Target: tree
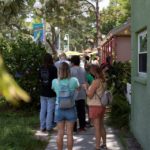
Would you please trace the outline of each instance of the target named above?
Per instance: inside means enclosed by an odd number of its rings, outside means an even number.
[[[41,9],[36,12],[37,16],[41,16],[41,18],[43,17],[46,22],[46,23],[48,27],[49,32],[46,33],[48,34],[46,40],[49,45],[50,46],[53,53],[54,54],[56,54],[56,42],[59,33],[56,32],[59,32],[55,30],[56,27],[61,30],[58,31],[62,33],[60,34],[64,34],[64,30],[65,31],[71,30],[69,28],[74,22],[75,24],[76,15],[77,17],[80,13],[80,9],[78,9],[78,1],[69,0],[63,1],[54,0],[52,1],[44,1],[44,2]]]
[[[39,85],[38,74],[39,66],[41,65],[42,61],[43,58],[46,52],[44,47],[40,44],[36,44],[33,40],[26,35],[24,34],[18,34],[20,35],[16,35],[16,39],[11,41],[9,41],[5,39],[0,39],[0,51],[3,56],[7,69],[15,79],[18,84],[31,95],[31,99],[32,101],[30,104],[30,106],[38,106],[39,102],[38,104],[37,100],[39,97]]]
[[[46,16],[45,17],[46,21],[49,23],[51,32],[51,39],[48,39],[51,47],[53,49],[53,53],[55,53],[54,42],[55,44],[56,35],[55,28],[56,26],[62,29],[66,27],[67,27],[68,29],[71,24],[75,23],[75,17],[78,13],[79,9],[71,9],[71,6],[76,6],[73,8],[78,8],[77,5],[79,3],[68,1],[68,3],[60,4],[56,0],[54,1],[45,1],[44,6],[44,10],[43,10]],[[6,27],[6,31],[5,34],[11,28],[20,31],[22,31],[22,25],[17,26],[18,21],[22,21],[21,19],[26,17],[26,14],[24,17],[23,12],[23,10],[27,10],[27,7],[22,7],[25,6],[32,5],[33,7],[33,1],[27,1],[21,0],[23,1],[11,0],[7,0],[5,4],[5,2],[1,4],[1,11],[2,9],[0,16],[3,20],[3,22],[1,25],[1,32],[4,27]],[[0,56],[0,80],[4,80],[3,81],[0,85],[0,91],[6,98],[6,100],[10,101],[13,103],[18,104],[18,100],[23,99],[21,100],[27,101],[29,100],[29,96],[22,90],[21,90],[11,76],[9,76],[4,66],[2,58]],[[5,17],[3,17],[3,13],[7,12],[8,10],[8,12]],[[41,13],[38,14],[38,15],[42,17]],[[14,8],[15,9],[17,10],[13,12]],[[14,57],[13,55],[12,60]],[[29,12],[25,13],[28,14],[28,13]],[[16,18],[20,17],[19,18],[19,19]]]
[[[7,100],[12,103],[17,105],[21,99],[27,102],[31,99],[30,98],[26,92],[21,89],[12,77],[12,76],[8,74],[4,65],[4,63],[0,52],[0,82],[1,80],[0,88],[0,92],[4,97],[5,95],[6,100]],[[1,1],[0,4],[0,20],[1,18],[0,27],[1,32],[3,30],[7,28],[5,27],[10,27],[13,23],[17,17],[20,12],[22,11],[24,4],[24,0],[9,0],[5,1]]]
[[[95,19],[96,29],[96,38],[95,39],[96,47],[99,47],[100,45],[101,39],[102,39],[101,35],[100,26],[100,13],[99,6],[99,2],[103,1],[101,0],[81,0],[81,4],[85,4],[89,11],[92,12],[93,11],[95,15]]]
[[[28,31],[24,28],[22,28],[22,24],[24,19],[26,18],[28,13],[27,12],[28,8],[27,5],[26,0],[7,0],[3,1],[0,1],[0,21],[1,19],[0,26],[0,30],[4,37],[5,35],[9,30],[9,33],[13,33],[14,30],[19,30],[25,33],[29,33],[29,31]]]
[[[131,13],[130,0],[125,0],[127,1],[121,0],[110,0],[110,4],[107,8],[102,10],[101,15],[101,28],[102,34],[108,34],[109,31],[125,22],[129,17],[130,19]]]

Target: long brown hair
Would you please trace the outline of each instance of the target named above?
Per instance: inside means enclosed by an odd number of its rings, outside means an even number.
[[[58,70],[58,75],[59,79],[65,79],[70,78],[70,68],[68,63],[64,62],[62,62],[59,67]]]
[[[105,78],[102,70],[98,65],[92,64],[90,67],[90,71],[94,76],[96,78],[100,79],[104,82],[105,82]]]

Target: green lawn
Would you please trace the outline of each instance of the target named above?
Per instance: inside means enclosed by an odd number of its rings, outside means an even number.
[[[47,141],[43,141],[37,140],[34,136],[35,130],[39,125],[39,121],[38,112],[27,112],[19,110],[11,109],[7,107],[4,105],[0,104],[0,150],[44,150],[47,144]]]

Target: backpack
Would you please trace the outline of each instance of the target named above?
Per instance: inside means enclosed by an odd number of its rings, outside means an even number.
[[[75,103],[73,99],[73,92],[71,91],[69,85],[70,84],[69,80],[67,85],[65,84],[60,84],[59,79],[58,81],[59,87],[57,99],[58,99],[58,104],[59,108],[63,109],[67,109],[72,108],[75,104]]]
[[[48,86],[49,82],[49,69],[47,68],[42,67],[40,70],[40,75],[42,80],[41,81],[43,86]]]
[[[111,104],[113,99],[112,93],[108,90],[105,90],[100,98],[98,94],[96,94],[99,98],[102,105],[102,106],[106,106]]]
[[[104,91],[100,99],[102,106],[106,106],[111,104],[112,102],[113,97],[111,92],[107,90],[105,91]]]

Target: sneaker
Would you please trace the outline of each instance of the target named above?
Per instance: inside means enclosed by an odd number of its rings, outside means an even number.
[[[46,128],[42,129],[40,129],[41,132],[45,132],[46,130]]]
[[[54,129],[47,129],[48,134],[49,133],[53,133],[54,131]]]
[[[107,150],[107,148],[106,144],[104,144],[100,146],[100,149]]]
[[[54,128],[58,125],[56,123],[53,123],[52,128]]]

